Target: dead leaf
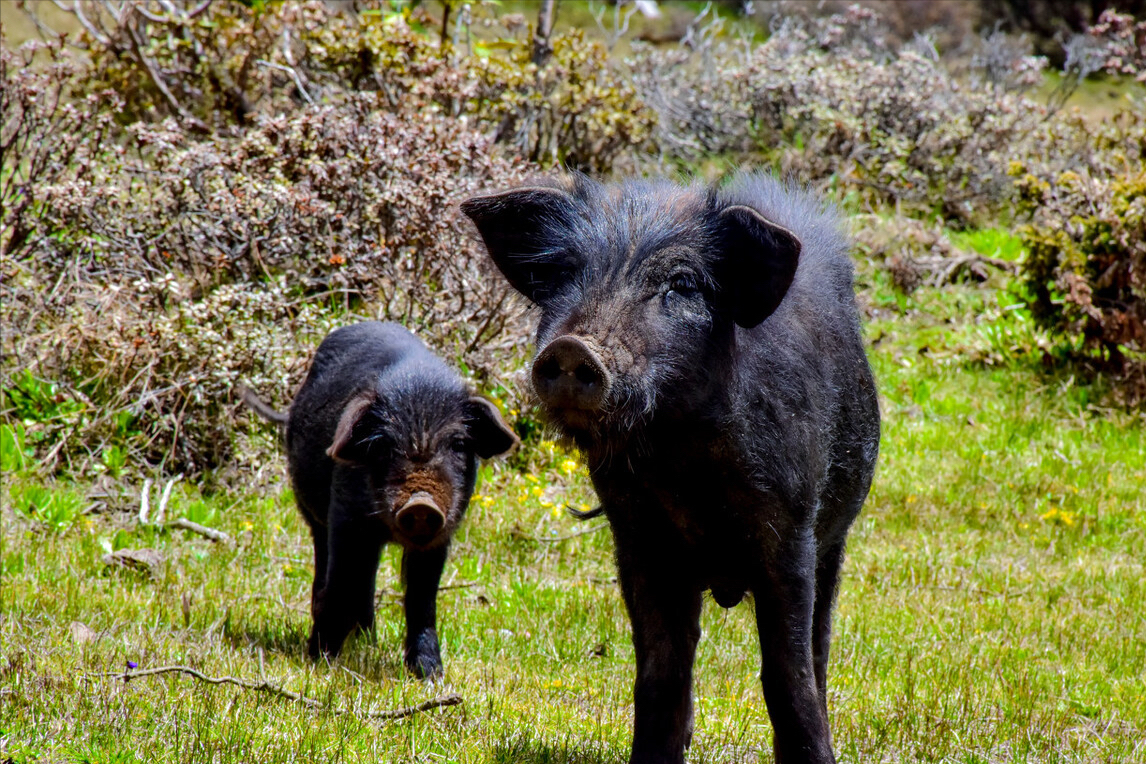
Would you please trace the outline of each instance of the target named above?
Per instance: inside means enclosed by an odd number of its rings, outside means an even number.
[[[77,621],[72,621],[69,627],[69,631],[72,639],[76,644],[85,644],[97,641],[99,635],[92,629],[84,623]]]
[[[106,565],[113,566],[117,565],[146,573],[153,578],[158,579],[164,559],[162,554],[155,550],[146,548],[137,550],[129,549],[122,549],[102,556],[101,560]]]

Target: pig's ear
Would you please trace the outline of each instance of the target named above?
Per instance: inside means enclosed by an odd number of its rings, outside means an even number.
[[[488,458],[508,452],[519,442],[518,438],[502,418],[496,406],[486,399],[472,395],[465,404],[466,416],[466,424],[475,445],[475,451],[481,458]]]
[[[732,205],[717,213],[721,256],[717,282],[736,324],[749,329],[758,325],[776,310],[793,281],[802,246],[800,241],[793,232],[769,220],[756,210],[744,205]]]
[[[335,432],[332,444],[327,450],[327,454],[336,461],[362,464],[367,461],[367,454],[371,444],[371,437],[378,428],[370,426],[373,419],[370,410],[378,398],[373,391],[364,391],[350,399],[344,408]]]
[[[491,258],[512,286],[532,302],[540,302],[572,272],[574,265],[570,254],[552,250],[553,233],[569,225],[573,211],[573,198],[561,189],[545,187],[523,187],[499,193],[473,197],[461,203],[460,208],[477,226]]]

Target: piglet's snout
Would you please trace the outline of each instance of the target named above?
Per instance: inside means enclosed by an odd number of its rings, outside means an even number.
[[[597,354],[582,340],[572,335],[564,335],[552,341],[538,355],[533,365],[532,376],[535,391],[544,403],[556,409],[579,409],[587,411],[597,411],[604,401],[611,384],[610,376]]]
[[[405,536],[416,544],[424,544],[430,542],[445,525],[445,515],[429,492],[419,491],[412,495],[397,512],[395,517],[398,527]]]

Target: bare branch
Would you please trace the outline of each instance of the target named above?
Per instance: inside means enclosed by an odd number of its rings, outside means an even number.
[[[147,72],[150,79],[175,111],[188,126],[202,132],[209,132],[207,125],[185,110],[168,88],[160,72],[157,71],[153,63],[146,55],[143,50],[144,46],[142,41],[134,28],[131,24],[126,24],[125,27],[131,38],[136,56]]]
[[[304,86],[301,78],[297,71],[292,67],[267,61],[263,59],[257,59],[255,64],[284,72],[292,76],[298,90],[308,104],[314,105],[314,101],[309,94]]]
[[[210,7],[212,0],[204,0],[201,4],[187,13],[187,19],[192,20],[198,17]]]
[[[53,4],[61,10],[75,17],[89,34],[98,42],[102,45],[109,47],[111,46],[111,42],[109,38],[95,27],[83,12],[80,2],[74,2],[70,7],[60,0],[52,0]]]
[[[164,523],[166,519],[166,508],[169,501],[172,490],[175,484],[182,479],[183,475],[180,473],[166,483],[161,494],[155,516],[155,521],[158,525]]]
[[[179,518],[168,524],[168,527],[172,527],[190,531],[202,536],[214,542],[221,543],[230,543],[231,537],[224,532],[213,529],[183,518]]]
[[[138,519],[140,523],[145,525],[150,522],[150,497],[152,482],[152,478],[146,478],[143,483],[140,500],[140,509],[138,515]]]
[[[120,673],[110,672],[102,675],[114,679],[121,679],[126,682],[136,679],[174,673],[187,675],[205,683],[217,685],[227,684],[259,692],[265,692],[300,704],[314,710],[325,710],[338,715],[349,715],[365,719],[384,721],[404,718],[436,708],[462,704],[464,701],[461,695],[453,693],[429,700],[417,705],[393,710],[357,712],[352,710],[338,707],[330,707],[317,700],[289,690],[265,680],[258,682],[229,676],[213,677],[187,666],[174,665]]]

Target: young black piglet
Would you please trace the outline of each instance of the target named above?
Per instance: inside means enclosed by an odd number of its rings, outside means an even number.
[[[286,418],[286,439],[290,476],[299,508],[312,533],[315,555],[310,656],[336,656],[351,630],[373,628],[376,572],[383,543],[402,544],[406,626],[405,663],[419,678],[441,673],[441,662],[436,627],[436,596],[451,537],[463,517],[475,485],[477,460],[508,452],[518,440],[489,401],[469,394],[461,379],[409,332],[396,324],[368,322],[337,329],[324,339]]]

